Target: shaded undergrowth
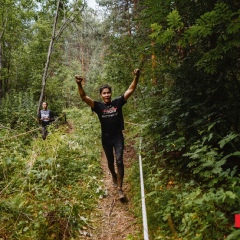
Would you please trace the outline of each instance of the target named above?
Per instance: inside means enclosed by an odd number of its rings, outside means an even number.
[[[76,109],[66,111],[67,118],[71,120],[71,127],[75,127],[73,132],[69,133],[69,126],[65,125],[56,129],[51,125],[49,129],[49,135],[45,141],[41,140],[40,133],[34,137],[27,135],[18,138],[3,142],[0,147],[0,210],[1,214],[0,223],[0,238],[5,239],[78,239],[82,229],[87,227],[91,227],[91,212],[95,207],[98,198],[103,194],[102,187],[102,182],[98,180],[101,175],[101,169],[99,166],[100,150],[99,145],[99,128],[94,126],[99,122],[89,111]],[[29,138],[29,144],[25,146],[24,141]]]

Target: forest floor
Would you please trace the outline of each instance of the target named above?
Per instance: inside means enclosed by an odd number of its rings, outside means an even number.
[[[139,235],[139,225],[137,224],[137,220],[131,210],[130,187],[129,183],[125,181],[123,185],[123,190],[125,195],[125,199],[119,200],[118,197],[117,188],[113,185],[111,175],[108,169],[107,162],[106,158],[104,153],[102,153],[101,162],[101,168],[102,166],[104,184],[106,195],[103,199],[99,200],[98,207],[98,227],[93,231],[91,239],[98,240],[121,240],[126,239],[128,235],[134,238],[135,234]],[[133,147],[129,145],[125,146],[124,155],[125,172],[127,173],[129,168],[131,167],[131,163],[132,159],[136,157],[136,153]]]
[[[81,232],[82,237],[79,239],[90,240],[125,240],[128,236],[130,240],[131,239],[139,239],[140,233],[141,230],[137,218],[134,216],[131,203],[131,189],[130,185],[127,181],[127,175],[129,171],[133,161],[137,160],[137,154],[134,148],[131,144],[125,144],[124,155],[125,176],[123,185],[123,189],[125,197],[124,199],[119,200],[117,189],[112,182],[112,178],[110,172],[108,168],[107,161],[106,157],[103,151],[102,152],[100,161],[103,175],[104,190],[105,194],[103,198],[99,199],[97,209],[95,209],[93,213],[94,222],[92,225],[95,227],[89,227]],[[70,122],[69,133],[74,132],[74,127]]]

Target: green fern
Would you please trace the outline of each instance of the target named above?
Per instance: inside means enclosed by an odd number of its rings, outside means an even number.
[[[177,30],[181,29],[184,25],[182,21],[182,19],[178,11],[177,10],[173,10],[167,17],[167,25],[172,29]]]

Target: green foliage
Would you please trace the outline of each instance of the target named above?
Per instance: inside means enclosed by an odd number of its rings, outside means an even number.
[[[172,39],[175,35],[175,31],[181,30],[182,29],[184,24],[183,23],[178,11],[174,10],[167,16],[167,24],[169,28],[163,31],[162,26],[157,26],[159,25],[155,23],[151,25],[153,32],[150,36],[153,38],[156,38],[156,42],[162,44],[164,44],[172,40]]]
[[[238,230],[236,230],[225,239],[227,240],[233,240],[237,239],[240,235],[240,231]]]
[[[170,28],[175,29],[173,30],[178,30],[182,28],[183,27],[183,23],[180,15],[178,11],[174,10],[168,15],[167,20],[167,22]]]
[[[233,100],[239,98],[239,67],[237,62],[239,57],[238,23],[233,28],[232,24],[239,22],[239,4],[235,2],[235,8],[227,2],[215,4],[211,0],[205,5],[197,1],[191,1],[183,8],[185,1],[173,2],[174,10],[165,2],[146,1],[145,9],[140,13],[147,13],[152,16],[147,4],[153,3],[154,12],[160,12],[167,9],[161,16],[144,19],[145,15],[142,15],[144,24],[148,23],[152,30],[150,37],[154,43],[152,49],[155,55],[155,71],[156,83],[152,87],[145,83],[144,97],[148,99],[144,111],[138,110],[139,115],[144,113],[146,126],[143,137],[144,145],[143,152],[147,199],[148,219],[151,237],[155,239],[220,239],[224,236],[238,234],[233,227],[234,212],[238,212],[239,204],[239,173],[239,137],[238,133],[239,125],[238,117],[239,107],[238,101]]]
[[[46,97],[55,111],[60,112],[62,107],[83,106],[79,102],[73,76],[77,73],[87,77],[85,88],[88,95],[97,100],[99,85],[107,82],[113,86],[114,95],[122,94],[128,87],[133,77],[131,73],[134,68],[142,67],[141,77],[136,91],[124,110],[127,119],[143,125],[143,143],[144,173],[150,237],[154,239],[222,239],[224,235],[228,239],[237,239],[239,232],[233,228],[233,214],[239,211],[239,123],[240,95],[239,72],[239,10],[240,6],[238,1],[157,1],[153,0],[139,1],[103,1],[97,1],[109,11],[106,19],[96,20],[90,10],[84,15],[88,20],[82,26],[75,22],[64,36],[64,40],[56,48],[46,89]],[[40,141],[33,143],[25,138],[20,141],[7,142],[0,146],[1,166],[1,194],[5,194],[0,204],[4,216],[1,223],[10,218],[9,232],[0,233],[4,236],[11,234],[16,238],[21,236],[34,238],[38,236],[59,239],[65,234],[74,235],[83,224],[89,224],[89,212],[95,203],[82,201],[82,196],[89,199],[97,192],[101,195],[101,187],[96,183],[97,175],[95,146],[84,147],[93,137],[90,130],[94,129],[95,119],[91,118],[92,123],[74,125],[84,138],[74,136],[70,138],[62,131],[51,129],[48,139],[51,143]],[[3,40],[5,60],[1,73],[1,81],[10,89],[4,88],[5,93],[16,87],[17,92],[7,96],[2,101],[1,125],[0,139],[13,135],[11,127],[21,126],[14,123],[22,124],[21,132],[26,128],[22,113],[24,108],[20,99],[26,99],[18,91],[28,86],[31,90],[29,95],[32,106],[27,114],[28,120],[34,108],[34,103],[39,96],[40,81],[50,34],[49,28],[55,6],[53,2],[41,1],[41,9],[35,16],[32,11],[28,16],[31,21],[21,22],[13,15],[11,27],[16,26],[18,39],[11,38],[10,25]],[[135,213],[141,220],[138,166],[132,168],[133,204],[136,208]],[[29,159],[33,159],[34,163],[31,168],[25,166]],[[134,139],[140,133],[131,129],[131,133]],[[77,111],[70,111],[73,117],[80,118]],[[84,188],[93,190],[88,192],[82,191],[79,181]],[[89,174],[90,170],[95,173],[96,179]],[[29,120],[26,125],[33,126],[33,121]],[[31,148],[23,145],[27,140]],[[16,169],[24,169],[16,175]],[[24,27],[32,25],[29,31]],[[88,214],[78,214],[87,210]],[[78,173],[84,176],[80,180]],[[13,232],[11,226],[16,227]],[[62,225],[66,231],[62,232]]]
[[[30,91],[26,92],[23,92],[7,94],[5,98],[2,100],[1,104],[0,123],[4,125],[3,126],[20,131],[25,131],[30,128],[36,127],[36,104],[34,101],[33,93]]]
[[[196,47],[200,47],[203,52],[202,58],[198,61],[197,66],[207,72],[212,74],[217,72],[219,66],[221,66],[223,62],[228,61],[235,58],[235,52],[237,48],[238,50],[239,43],[236,37],[240,30],[239,25],[234,23],[239,22],[239,12],[233,12],[227,4],[223,3],[218,3],[215,7],[213,11],[205,13],[201,18],[196,20],[196,24],[186,31],[186,39],[190,39],[192,45]],[[203,49],[199,43],[208,41],[209,42],[208,46]]]
[[[2,191],[0,204],[1,214],[0,225],[2,226],[0,230],[0,237],[6,237],[9,239],[70,239],[78,239],[81,228],[91,225],[91,211],[95,206],[97,198],[103,196],[103,192],[101,182],[99,179],[101,172],[98,161],[100,156],[99,147],[99,141],[95,139],[98,132],[95,127],[98,120],[90,116],[84,116],[82,111],[75,109],[66,112],[69,119],[71,119],[71,126],[74,127],[74,134],[67,134],[68,127],[64,126],[56,130],[50,129],[49,135],[45,141],[39,137],[31,142],[31,146],[22,146],[17,139],[4,143],[1,147],[0,182]]]

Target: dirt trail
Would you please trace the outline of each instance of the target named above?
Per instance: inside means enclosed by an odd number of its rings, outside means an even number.
[[[118,198],[117,189],[113,186],[112,181],[111,175],[108,169],[107,161],[103,152],[101,160],[101,164],[103,171],[104,176],[103,176],[105,188],[107,192],[107,196],[100,200],[98,205],[99,209],[99,225],[98,229],[94,230],[93,234],[91,239],[98,240],[121,240],[126,239],[127,235],[135,236],[139,231],[139,225],[137,225],[137,220],[134,216],[130,210],[131,206],[130,203],[131,200],[128,194],[130,190],[129,184],[124,180],[123,188],[125,196],[125,199],[121,201]],[[127,172],[127,168],[131,167],[131,160],[136,154],[132,146],[125,146],[124,156],[125,172]]]
[[[112,178],[109,170],[107,165],[107,161],[104,152],[102,152],[101,161],[101,166],[103,173],[104,189],[106,193],[106,197],[99,199],[98,208],[93,212],[95,221],[93,228],[87,229],[81,232],[82,237],[79,239],[90,240],[125,240],[129,234],[132,238],[129,239],[141,239],[135,236],[141,236],[141,226],[137,223],[137,219],[136,219],[131,211],[131,199],[129,194],[130,190],[130,186],[126,180],[126,176],[128,173],[128,168],[131,168],[132,162],[136,160],[137,156],[136,152],[132,145],[128,144],[125,145],[124,154],[125,178],[124,177],[123,190],[125,195],[124,199],[120,201],[118,198],[117,188],[112,184]],[[74,131],[74,127],[72,123],[68,121],[69,127],[68,132],[71,133]]]

